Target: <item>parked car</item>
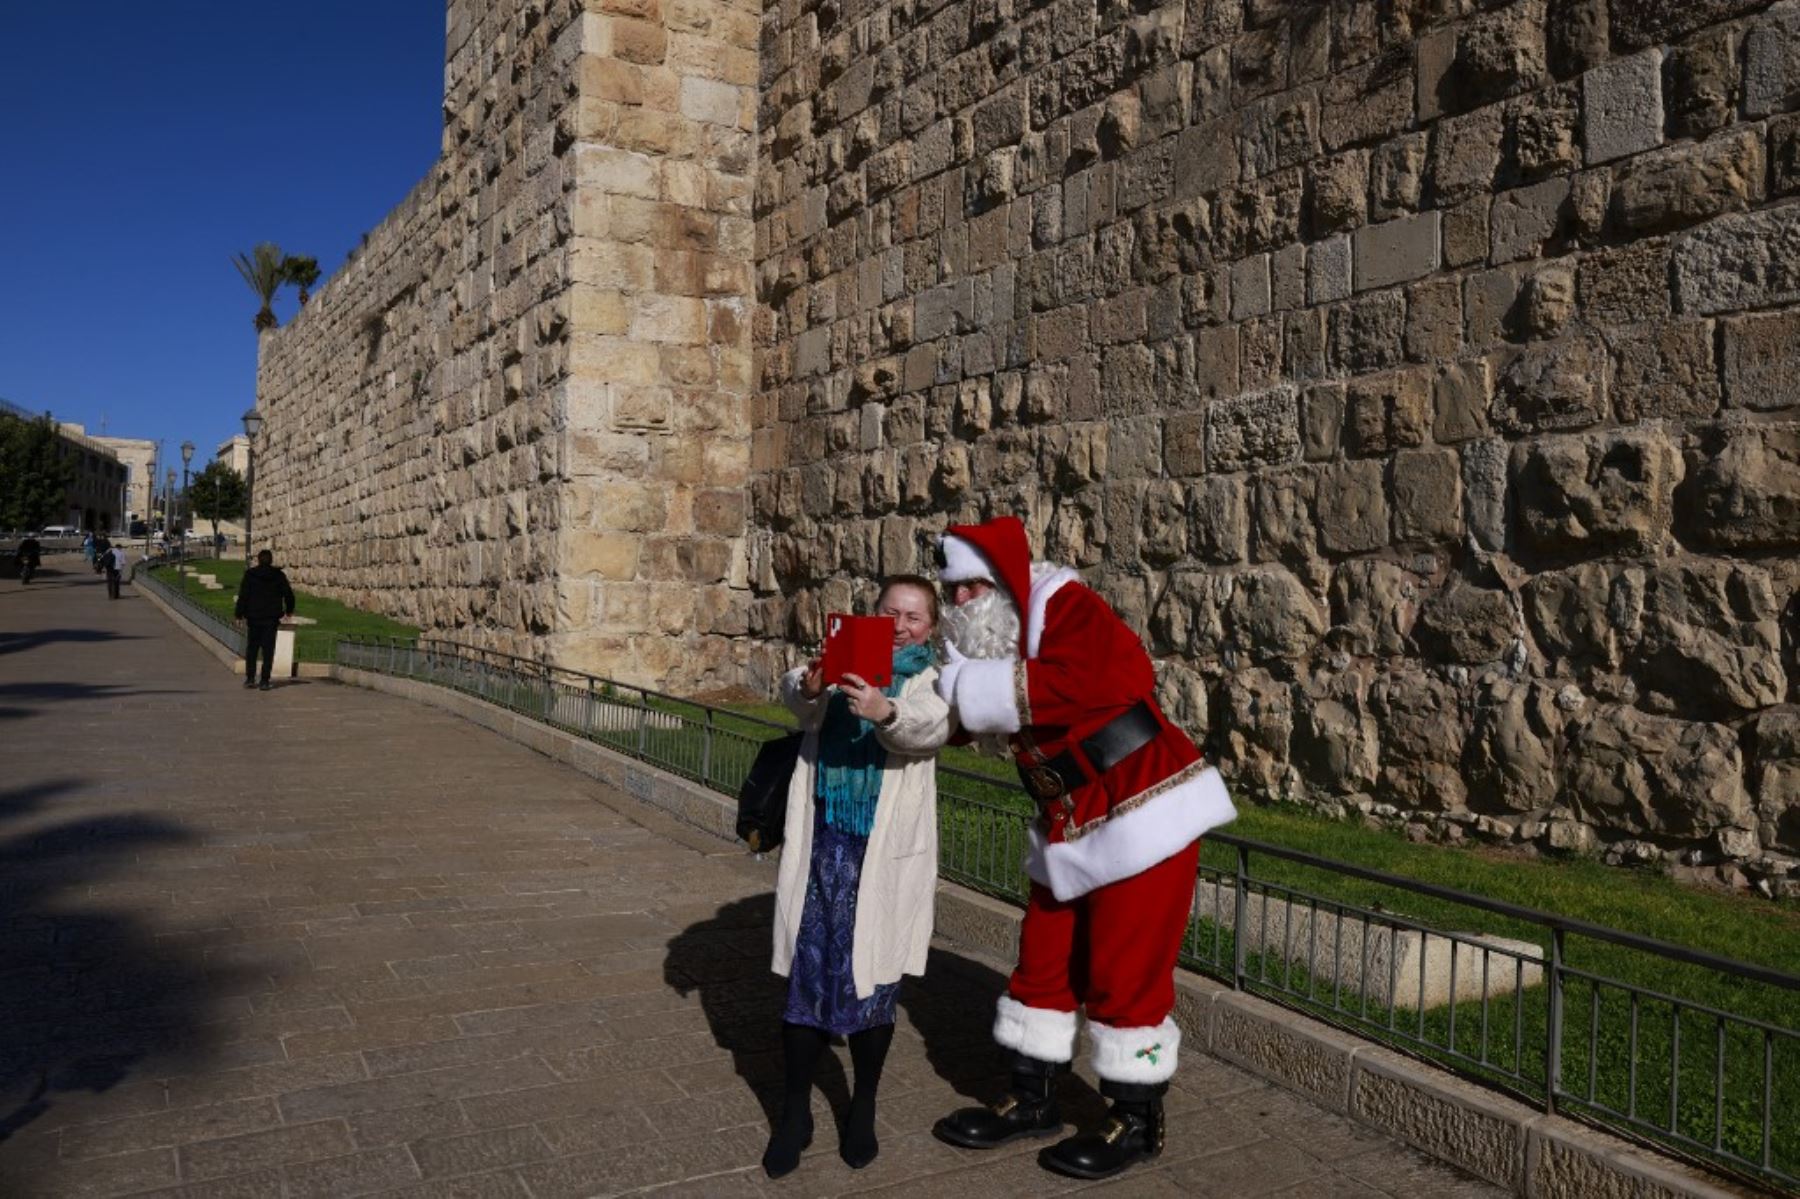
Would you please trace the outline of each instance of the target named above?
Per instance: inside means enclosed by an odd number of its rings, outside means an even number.
[[[53,525],[45,527],[36,534],[39,538],[53,537],[78,537],[82,535],[79,527],[70,525]]]

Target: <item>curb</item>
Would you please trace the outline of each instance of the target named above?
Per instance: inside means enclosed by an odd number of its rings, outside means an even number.
[[[1353,1035],[1187,970],[1177,970],[1175,1020],[1188,1043],[1422,1152],[1528,1199],[1673,1199],[1736,1199],[1759,1192],[1736,1188],[1697,1169],[1559,1116],[1554,1116]],[[471,696],[422,682],[332,665],[329,675],[340,682],[405,698],[461,716],[615,788],[669,817],[734,845],[735,804],[691,782]],[[1015,956],[1021,908],[940,879],[937,890],[935,937],[1004,962]]]

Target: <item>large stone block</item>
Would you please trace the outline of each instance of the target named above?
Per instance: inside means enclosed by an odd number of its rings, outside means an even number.
[[[1723,322],[1723,375],[1726,402],[1733,407],[1762,411],[1782,409],[1800,404],[1800,313],[1786,312],[1731,319]]]
[[[1611,339],[1614,370],[1611,392],[1619,420],[1630,422],[1653,418],[1688,419],[1711,417],[1722,403],[1719,375],[1714,359],[1714,322],[1690,321],[1633,327],[1619,332]]]
[[[1330,594],[1333,617],[1332,644],[1356,655],[1392,657],[1408,653],[1412,648],[1411,634],[1419,613],[1422,591],[1421,579],[1396,564],[1375,559],[1344,562],[1333,571]]]
[[[1435,448],[1400,451],[1391,462],[1394,536],[1404,542],[1459,541],[1463,530],[1463,508],[1459,460],[1454,450]]]
[[[1705,431],[1689,454],[1690,478],[1677,495],[1683,536],[1692,544],[1724,551],[1788,550],[1800,545],[1800,424],[1729,426]]]
[[[1685,721],[1653,716],[1633,708],[1605,704],[1575,722],[1568,735],[1564,800],[1578,817],[1602,826],[1633,834],[1703,836],[1728,827],[1748,828],[1754,817],[1742,777],[1742,755],[1735,732],[1726,725]]]
[[[1382,463],[1378,461],[1353,461],[1329,465],[1321,469],[1318,482],[1318,508],[1320,546],[1325,552],[1337,556],[1368,552],[1384,547],[1390,541],[1389,514]]]
[[[1464,745],[1463,768],[1468,778],[1470,806],[1477,811],[1522,813],[1548,809],[1555,800],[1559,789],[1557,748],[1562,723],[1551,686],[1497,680],[1474,697],[1471,731]]]
[[[1382,768],[1376,793],[1401,807],[1414,810],[1459,811],[1465,808],[1466,788],[1459,762],[1467,726],[1458,689],[1448,681],[1416,669],[1403,669],[1377,676],[1369,695],[1382,732]]]
[[[1744,39],[1743,105],[1747,116],[1758,117],[1791,108],[1800,100],[1800,3],[1786,0],[1774,6],[1752,26]]]
[[[1298,461],[1300,449],[1298,395],[1293,387],[1281,387],[1265,393],[1214,402],[1207,411],[1207,457],[1210,470],[1224,472],[1259,466],[1278,465]]]
[[[1591,69],[1582,77],[1583,131],[1586,159],[1590,166],[1651,149],[1662,143],[1663,126],[1662,77],[1662,51],[1653,49]]]
[[[1506,192],[1496,198],[1490,214],[1490,260],[1496,264],[1543,256],[1549,246],[1566,236],[1570,218],[1568,208],[1570,181],[1566,178],[1552,178],[1536,184]]]
[[[1785,206],[1766,210],[1722,217],[1676,239],[1673,255],[1674,288],[1681,311],[1705,315],[1793,303],[1800,298],[1800,207]]]
[[[1258,662],[1280,659],[1302,659],[1309,655],[1327,626],[1318,602],[1290,572],[1278,567],[1251,570],[1237,575],[1226,611],[1226,632],[1241,652]]]
[[[1780,608],[1766,572],[1757,567],[1702,560],[1660,565],[1645,572],[1640,633],[1626,664],[1646,687],[1685,711],[1736,715],[1781,702],[1788,686],[1781,655]]]
[[[1308,784],[1331,794],[1366,792],[1373,786],[1380,773],[1381,752],[1380,729],[1368,701],[1366,686],[1359,672],[1333,675],[1316,674],[1294,689],[1293,734],[1289,750],[1294,765]]]
[[[1511,433],[1577,429],[1600,423],[1606,415],[1604,351],[1595,338],[1578,336],[1501,352],[1495,363],[1494,422]]]
[[[1402,292],[1392,289],[1373,293],[1331,308],[1328,325],[1328,365],[1332,370],[1355,374],[1395,366],[1404,360],[1405,307]]]
[[[1583,437],[1552,437],[1520,445],[1514,450],[1513,493],[1521,534],[1532,548],[1549,552],[1604,549],[1643,551],[1660,542],[1669,532],[1674,492],[1684,473],[1680,455],[1664,434],[1656,431],[1602,433]]]
[[[1474,585],[1458,578],[1423,602],[1413,634],[1421,649],[1437,660],[1471,665],[1497,662],[1510,651],[1519,626],[1512,599],[1505,591]]]
[[[1631,50],[1680,40],[1689,33],[1764,7],[1767,0],[1606,0],[1610,15],[1610,28],[1614,44],[1622,49]]]
[[[1762,139],[1756,130],[1744,130],[1735,134],[1718,136],[1698,144],[1677,147],[1633,159],[1614,179],[1611,203],[1612,220],[1620,230],[1636,236],[1680,229],[1721,214],[1747,209],[1762,200],[1765,171]]]
[[[1415,368],[1392,373],[1355,379],[1345,387],[1345,419],[1343,441],[1346,453],[1362,457],[1384,455],[1402,446],[1422,445],[1431,425],[1431,378],[1423,368]]]
[[[1754,760],[1750,775],[1761,842],[1789,853],[1800,852],[1800,711],[1792,707],[1781,707],[1762,712],[1752,725],[1751,743]]]
[[[1354,235],[1355,281],[1357,290],[1366,291],[1416,279],[1437,271],[1440,265],[1441,213],[1432,211],[1358,229]]]

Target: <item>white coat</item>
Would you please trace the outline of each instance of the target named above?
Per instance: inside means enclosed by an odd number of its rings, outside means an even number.
[[[923,974],[933,928],[938,849],[936,801],[936,753],[952,733],[949,706],[935,693],[936,669],[930,666],[907,681],[893,701],[900,714],[893,727],[876,732],[888,755],[859,882],[852,946],[852,977],[858,999],[870,997],[876,986],[897,982],[903,974]],[[782,698],[806,731],[790,786],[776,887],[772,970],[788,976],[794,955],[805,901],[811,857],[819,731],[830,693],[811,701],[801,691],[805,670],[799,667],[782,678]]]

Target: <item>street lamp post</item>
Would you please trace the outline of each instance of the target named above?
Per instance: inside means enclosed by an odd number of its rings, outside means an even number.
[[[164,515],[164,535],[165,551],[169,545],[169,539],[173,531],[173,502],[175,483],[175,471],[171,465],[166,472],[165,478],[163,511]]]
[[[255,442],[264,422],[262,414],[253,406],[245,412],[241,418],[248,441],[246,472],[245,555],[246,567],[250,563],[254,499]]]
[[[157,471],[157,464],[153,456],[146,465],[146,474],[145,489],[146,509],[143,514],[143,523],[145,528],[143,557],[147,559],[150,555],[152,526],[154,521],[155,498]]]
[[[178,578],[182,590],[185,595],[185,564],[187,541],[187,527],[191,522],[191,498],[189,494],[189,467],[195,447],[191,441],[185,441],[179,446],[183,463],[182,476],[182,498],[183,518],[180,563],[178,567]]]

